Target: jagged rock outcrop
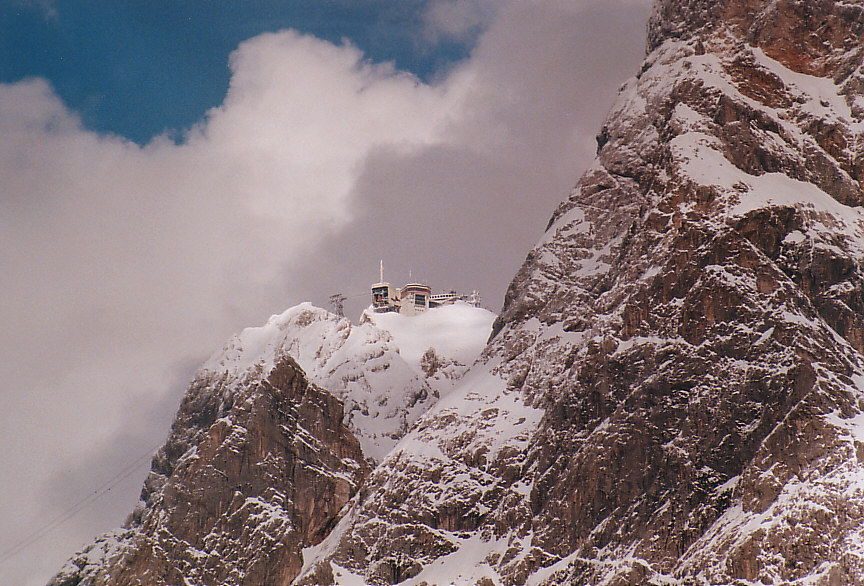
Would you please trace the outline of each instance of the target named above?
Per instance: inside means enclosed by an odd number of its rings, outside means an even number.
[[[355,505],[305,567],[299,583],[345,582],[362,577],[369,584],[727,584],[778,583],[853,584],[864,581],[864,414],[864,296],[864,139],[863,3],[859,1],[660,0],[649,26],[649,53],[638,75],[626,84],[598,136],[598,159],[553,216],[546,235],[514,279],[484,359],[371,474]]]
[[[358,441],[343,424],[343,404],[325,390],[308,383],[303,372],[289,355],[280,355],[270,365],[258,364],[251,369],[235,373],[202,371],[187,391],[166,444],[158,451],[142,492],[142,500],[124,530],[105,536],[71,560],[51,582],[52,586],[124,586],[128,585],[173,586],[182,584],[255,586],[289,584],[302,567],[302,548],[319,543],[336,523],[340,509],[354,495],[369,470]]]

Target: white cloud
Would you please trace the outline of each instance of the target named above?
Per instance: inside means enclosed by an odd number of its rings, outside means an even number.
[[[310,254],[323,236],[350,221],[350,192],[365,155],[383,143],[406,149],[431,141],[448,108],[446,95],[385,67],[366,64],[357,50],[286,32],[260,36],[245,43],[232,55],[232,83],[225,101],[180,146],[162,138],[143,148],[117,138],[100,136],[82,129],[77,117],[62,105],[44,81],[36,80],[0,87],[0,259],[5,288],[0,307],[3,394],[0,398],[0,442],[9,451],[0,478],[0,493],[7,495],[0,517],[3,550],[33,522],[46,518],[43,504],[20,492],[22,486],[40,486],[107,446],[125,423],[129,402],[148,394],[155,403],[168,391],[176,398],[179,382],[166,375],[173,364],[214,351],[232,331],[281,308],[279,276],[292,259]]]
[[[207,123],[190,137],[190,147],[197,148],[203,141],[212,165],[235,160],[229,180],[259,219],[270,219],[279,229],[309,226],[310,220],[319,227],[339,225],[346,221],[346,201],[365,153],[379,144],[412,146],[434,140],[435,132],[448,108],[448,100],[442,92],[424,85],[411,76],[393,71],[389,66],[364,63],[362,54],[353,47],[341,47],[292,33],[266,34],[244,43],[231,59],[233,77],[224,105],[210,113]],[[296,246],[315,244],[307,239],[299,240],[292,236],[284,244]],[[318,230],[310,230],[309,238],[314,238]]]
[[[0,300],[0,414],[0,443],[7,452],[0,474],[0,551],[5,550],[55,513],[64,510],[167,434],[169,420],[194,366],[232,333],[309,296],[320,303],[338,287],[365,289],[382,256],[401,272],[413,267],[437,287],[479,288],[496,306],[509,279],[550,214],[593,154],[593,135],[619,83],[637,67],[646,7],[618,1],[488,3],[446,0],[427,14],[430,30],[458,36],[454,15],[471,14],[470,22],[485,29],[470,59],[431,86],[387,66],[367,64],[359,50],[288,32],[261,35],[242,44],[231,57],[232,79],[226,99],[178,145],[163,137],[144,147],[87,131],[42,80],[0,86],[0,270],[5,288]],[[104,502],[0,568],[0,583],[40,584],[96,532],[119,524],[134,500],[143,470],[115,498]],[[620,28],[633,38],[615,37]]]
[[[469,59],[439,83],[456,97],[453,113],[438,142],[406,152],[378,150],[366,162],[353,193],[358,216],[343,231],[327,241],[300,282],[322,284],[311,292],[326,300],[326,293],[342,290],[347,294],[363,291],[376,272],[378,257],[384,257],[387,277],[397,281],[407,277],[409,270],[435,287],[480,290],[493,310],[499,309],[503,293],[529,249],[539,237],[555,206],[564,198],[596,150],[595,135],[619,85],[636,69],[644,47],[644,29],[648,4],[625,1],[548,1],[502,3]],[[315,273],[322,262],[341,278],[328,281]]]
[[[484,29],[491,23],[497,10],[505,4],[495,0],[443,0],[429,4],[423,16],[426,36],[433,41],[445,38],[464,40],[480,30]]]

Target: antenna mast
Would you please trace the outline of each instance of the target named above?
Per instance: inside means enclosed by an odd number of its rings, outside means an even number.
[[[383,259],[382,259],[378,262],[380,262],[379,269],[379,282],[382,282],[383,284]]]
[[[340,317],[345,317],[344,312],[344,301],[348,299],[341,293],[338,293],[330,296],[330,302],[334,309],[334,312]]]

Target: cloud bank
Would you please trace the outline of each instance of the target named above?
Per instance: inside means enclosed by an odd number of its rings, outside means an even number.
[[[437,288],[479,289],[493,310],[498,309],[506,285],[551,214],[593,156],[594,134],[619,85],[634,70],[643,50],[646,1],[548,1],[500,3],[449,0],[432,4],[426,14],[428,39],[466,34],[467,27],[484,30],[470,58],[428,85],[387,65],[371,64],[350,44],[338,46],[290,31],[261,35],[241,44],[231,58],[232,79],[226,99],[177,144],[163,136],[144,146],[88,131],[42,79],[0,86],[0,269],[5,287],[1,298],[0,438],[6,454],[0,484],[5,506],[0,511],[0,551],[7,551],[162,441],[193,369],[235,331],[307,298],[322,305],[332,292],[364,293],[382,257],[392,280],[401,281],[410,269]],[[0,583],[43,584],[67,557],[96,533],[119,525],[132,507],[147,466],[142,464],[107,496],[0,566]],[[355,311],[368,300],[361,297],[348,306]]]

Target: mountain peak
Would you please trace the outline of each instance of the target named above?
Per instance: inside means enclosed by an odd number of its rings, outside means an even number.
[[[653,51],[665,41],[672,39],[690,42],[702,47],[706,40],[721,41],[725,43],[743,42],[762,49],[768,56],[796,72],[844,80],[859,65],[864,45],[864,3],[855,0],[656,0],[649,23],[648,34],[648,50]]]

